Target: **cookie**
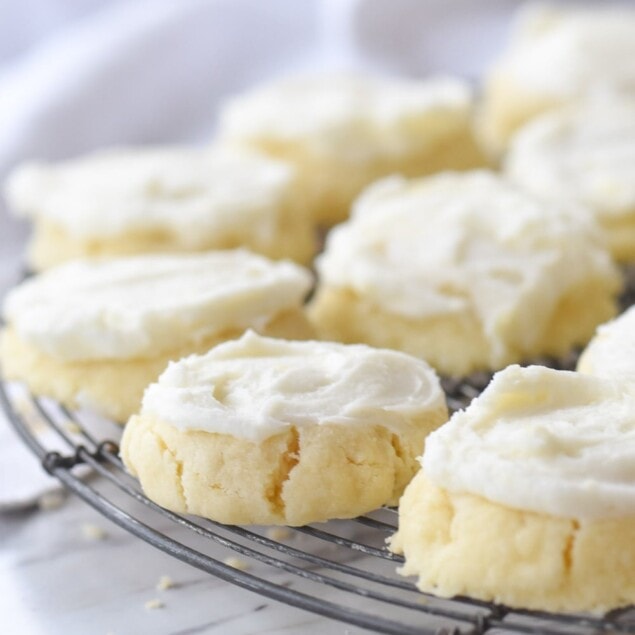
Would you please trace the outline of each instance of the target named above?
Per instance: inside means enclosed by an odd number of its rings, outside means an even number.
[[[536,115],[565,105],[575,103],[596,93],[615,93],[635,96],[635,10],[626,5],[611,5],[607,2],[605,6],[574,7],[539,5],[525,7],[519,15],[508,45],[485,77],[484,100],[478,120],[481,133],[487,145],[495,152],[503,151],[515,131]]]
[[[14,212],[33,221],[34,229],[28,256],[30,266],[38,271],[75,258],[115,256],[165,252],[192,252],[243,247],[272,258],[290,258],[302,263],[309,262],[317,247],[314,232],[295,169],[290,165],[252,151],[233,149],[200,149],[179,147],[113,149],[58,163],[31,163],[19,167],[10,175],[6,187],[7,202]]]
[[[350,518],[387,504],[394,504],[418,468],[417,459],[428,433],[448,419],[445,400],[436,375],[426,363],[398,352],[315,341],[301,342],[277,340],[247,332],[241,339],[221,344],[203,356],[192,356],[172,364],[145,393],[141,412],[127,422],[122,442],[122,457],[129,470],[138,477],[147,496],[159,504],[180,513],[195,514],[228,524],[285,524],[294,526],[336,518]]]
[[[70,407],[87,406],[118,421],[124,421],[139,408],[144,388],[157,378],[169,361],[197,352],[205,352],[219,342],[239,336],[249,327],[270,335],[300,338],[313,334],[302,311],[302,302],[311,286],[311,276],[307,271],[289,262],[276,262],[239,250],[175,256],[140,256],[101,261],[75,261],[52,269],[23,283],[8,294],[4,306],[5,327],[1,337],[0,358],[5,378],[24,381],[34,393],[53,397]]]
[[[635,479],[632,468],[635,457],[635,392],[620,382],[540,367],[521,368],[514,365],[496,375],[487,389],[464,411],[456,413],[450,421],[427,439],[421,467],[399,503],[399,529],[390,548],[405,555],[404,575],[417,575],[420,590],[445,597],[463,595],[520,608],[565,612],[602,612],[635,603]]]
[[[439,78],[424,80],[391,79],[359,75],[323,75],[288,79],[272,83],[235,97],[221,112],[219,131],[223,142],[250,146],[291,162],[298,168],[314,219],[321,225],[331,225],[347,218],[352,201],[362,188],[378,178],[395,173],[416,176],[447,169],[467,169],[486,165],[486,159],[475,141],[472,129],[472,95],[467,83],[457,79]]]
[[[540,116],[530,122],[515,135],[505,162],[505,173],[513,181],[539,196],[547,198],[578,201],[592,210],[604,232],[613,257],[622,261],[635,261],[635,97],[631,99],[605,98],[597,99]]]
[[[587,343],[597,325],[616,314],[616,296],[622,280],[601,240],[600,231],[587,211],[571,204],[543,202],[490,172],[448,173],[410,181],[396,177],[377,183],[364,192],[355,204],[351,219],[330,232],[324,253],[316,261],[319,283],[308,314],[322,338],[398,349],[423,358],[444,375],[461,376],[480,369],[496,370],[508,364],[544,355],[563,356],[575,345]]]

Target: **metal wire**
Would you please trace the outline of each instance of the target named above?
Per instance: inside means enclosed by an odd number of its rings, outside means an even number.
[[[289,529],[287,537],[279,537],[264,528],[227,526],[203,519],[186,517],[161,508],[144,496],[137,481],[126,473],[118,456],[119,427],[112,423],[105,436],[102,424],[95,430],[94,419],[66,410],[50,400],[33,397],[21,387],[0,383],[0,402],[15,430],[39,459],[46,470],[95,509],[121,527],[180,560],[229,582],[277,601],[376,632],[390,634],[445,635],[495,633],[528,633],[551,635],[606,633],[635,633],[635,611],[623,610],[601,619],[583,616],[567,616],[512,610],[498,605],[461,598],[446,600],[419,593],[412,582],[397,575],[396,569],[403,560],[386,549],[385,540],[395,530],[397,518],[394,510],[384,509],[351,521],[334,521],[320,525]],[[464,407],[488,382],[489,374],[472,376],[470,383],[444,380],[451,407]],[[237,555],[250,569],[242,570],[226,559]],[[86,467],[90,468],[91,478],[85,478]],[[51,430],[61,446],[51,440]]]

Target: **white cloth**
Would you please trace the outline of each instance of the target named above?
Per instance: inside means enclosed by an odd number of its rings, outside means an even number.
[[[30,157],[62,158],[105,144],[163,142],[178,140],[203,141],[212,134],[217,105],[224,97],[271,76],[309,69],[313,70],[370,67],[380,70],[418,75],[441,70],[475,76],[494,50],[514,4],[500,0],[425,0],[301,0],[139,0],[107,3],[102,8],[62,28],[25,53],[0,66],[0,175],[17,161]]]
[[[475,78],[497,49],[515,5],[507,0],[350,0],[126,0],[105,2],[95,0],[26,0],[20,3],[4,3],[0,10],[0,180],[15,163],[28,158],[60,159],[106,145],[208,141],[212,136],[219,102],[225,97],[273,76],[304,71],[366,69],[419,76],[432,72],[453,72]],[[41,491],[46,478],[4,423],[0,422],[0,508],[32,503]],[[17,279],[25,228],[0,209],[0,295]]]

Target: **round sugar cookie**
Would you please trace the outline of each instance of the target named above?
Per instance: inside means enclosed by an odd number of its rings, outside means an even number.
[[[615,315],[621,279],[591,214],[586,209],[564,203],[543,201],[488,171],[446,173],[421,179],[389,178],[368,188],[356,202],[351,219],[331,231],[323,253],[316,261],[319,283],[308,313],[322,338],[399,349],[425,359],[443,375],[462,376],[476,370],[501,368],[508,364],[547,355],[563,356],[574,346],[588,342],[598,324]]]
[[[319,224],[332,225],[347,218],[352,200],[364,187],[380,177],[396,173],[415,176],[447,169],[468,169],[488,164],[476,142],[472,130],[472,95],[468,84],[462,80],[442,77],[423,80],[385,78],[356,74],[295,77],[271,83],[231,99],[221,113],[219,128],[223,142],[256,148],[295,165],[300,175],[303,190],[310,203],[313,217]]]
[[[463,595],[520,608],[554,611],[603,613],[635,602],[635,425],[635,391],[616,381],[539,367],[520,368],[514,365],[495,375],[490,385],[466,410],[456,413],[447,424],[427,438],[421,469],[407,488],[399,504],[399,528],[390,549],[405,555],[404,575],[417,575],[420,590],[445,597]]]
[[[19,167],[10,175],[6,187],[7,201],[13,212],[33,220],[34,230],[29,249],[29,263],[37,271],[76,258],[117,256],[159,252],[178,253],[243,247],[272,258],[290,258],[302,263],[309,262],[316,249],[316,242],[304,195],[300,190],[296,170],[291,165],[253,151],[223,148],[150,147],[112,149],[57,163],[29,163]]]
[[[605,98],[593,100],[538,117],[526,125],[515,135],[505,161],[505,173],[514,183],[544,198],[577,201],[591,209],[603,231],[613,257],[622,261],[635,261],[635,93],[632,99]]]
[[[351,518],[386,504],[394,504],[418,468],[415,456],[421,453],[426,435],[447,419],[445,399],[434,371],[424,362],[398,352],[316,341],[301,342],[277,340],[247,332],[241,339],[219,345],[205,355],[188,357],[172,364],[146,392],[140,414],[132,417],[125,427],[121,452],[127,468],[138,477],[146,495],[157,503],[180,513],[191,513],[229,524],[275,524],[300,525],[336,518]]]
[[[478,120],[480,133],[488,147],[497,154],[503,151],[515,132],[525,123],[537,115],[568,104],[576,103],[594,94],[613,93],[635,96],[635,10],[626,4],[597,3],[593,5],[568,7],[563,5],[558,7],[539,4],[523,8],[519,16],[508,45],[485,77],[484,99]]]
[[[4,378],[24,381],[34,393],[52,396],[70,407],[88,406],[118,421],[124,421],[139,408],[144,388],[158,377],[169,361],[196,352],[203,353],[219,342],[239,336],[249,327],[273,336],[307,338],[313,333],[303,313],[302,303],[312,284],[309,272],[289,262],[273,261],[241,250],[174,256],[140,256],[100,261],[76,261],[59,266],[26,281],[9,293],[4,304],[5,327],[0,342],[0,357]]]

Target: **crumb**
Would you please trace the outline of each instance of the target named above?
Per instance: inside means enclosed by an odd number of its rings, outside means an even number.
[[[173,580],[167,575],[162,575],[156,585],[156,589],[159,591],[163,591],[167,590],[176,586]]]
[[[267,537],[273,540],[284,540],[289,538],[291,534],[290,530],[285,527],[272,527],[267,530]]]
[[[104,540],[108,535],[106,531],[102,528],[94,524],[90,523],[83,523],[81,526],[81,532],[84,539],[91,541],[97,541]]]
[[[60,491],[53,490],[45,493],[37,500],[38,508],[43,511],[47,511],[60,508],[63,504],[66,498],[64,492],[60,490]]]
[[[154,598],[145,602],[144,607],[147,610],[151,610],[160,609],[164,608],[165,604],[160,600],[158,598]]]
[[[248,563],[238,558],[234,557],[228,557],[224,559],[224,564],[225,564],[233,568],[242,571],[247,571],[250,567]]]
[[[63,426],[66,431],[71,434],[80,434],[82,430],[81,426],[73,420],[68,420],[64,422]]]

